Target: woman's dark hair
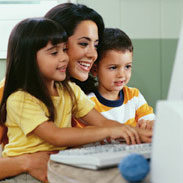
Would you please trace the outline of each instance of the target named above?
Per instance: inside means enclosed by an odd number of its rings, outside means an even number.
[[[98,64],[102,58],[104,58],[107,51],[113,50],[118,51],[124,52],[128,51],[133,52],[133,45],[131,40],[127,34],[121,30],[117,28],[105,28],[102,41],[98,51],[99,51],[98,57],[95,63],[96,64]],[[92,77],[91,73],[90,75],[89,79],[85,82],[85,85],[89,87],[85,88],[87,89],[83,88],[83,89],[87,94],[96,90],[97,82],[97,78],[93,77]]]
[[[50,10],[45,16],[45,17],[53,20],[62,25],[66,31],[69,37],[73,35],[76,28],[78,24],[79,24],[83,21],[88,20],[95,22],[98,28],[99,41],[98,48],[99,50],[102,41],[104,29],[104,23],[102,17],[94,10],[84,5],[80,4],[67,3],[63,3],[63,4],[58,5]],[[70,80],[74,82],[81,87],[81,89],[87,93],[88,86],[87,85],[89,79],[90,81],[90,75],[87,81],[83,82],[73,78],[70,78]]]
[[[7,66],[5,80],[5,84],[2,101],[0,107],[0,122],[4,123],[6,119],[6,102],[8,97],[14,92],[18,90],[22,90],[29,93],[43,102],[47,106],[49,114],[49,119],[53,121],[54,119],[54,107],[50,95],[46,86],[44,82],[37,63],[37,52],[48,44],[49,41],[51,44],[55,45],[59,43],[67,41],[67,34],[63,28],[57,23],[52,20],[45,18],[30,18],[22,21],[15,26],[10,35],[8,46],[7,59]]]
[[[81,23],[81,21],[90,20],[96,23],[96,24],[98,28],[99,40],[99,45],[103,36],[104,27],[104,23],[102,17],[94,10],[84,5],[80,4],[67,3],[63,3],[54,7],[46,13],[45,17],[55,21],[61,25],[63,26],[63,27],[66,31],[69,37],[73,35],[77,25]]]

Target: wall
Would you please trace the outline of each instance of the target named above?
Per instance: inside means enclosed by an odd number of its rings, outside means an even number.
[[[166,99],[175,53],[176,50],[177,40],[179,33],[181,18],[183,15],[183,0],[111,0],[77,0],[78,3],[85,4],[94,9],[101,14],[105,21],[106,27],[118,27],[125,31],[131,38],[135,48],[134,53],[133,74],[129,86],[131,86],[139,88],[151,106],[155,107],[157,99]],[[3,78],[5,71],[5,61],[0,59],[0,79]]]
[[[5,60],[1,59],[0,60],[0,80],[4,77],[5,73],[5,70],[6,64]]]
[[[126,32],[131,38],[135,48],[134,51],[133,67],[133,71],[132,78],[129,84],[131,86],[139,88],[147,100],[149,104],[155,108],[157,100],[162,99],[166,99],[172,68],[173,63],[177,44],[177,40],[179,36],[180,27],[181,23],[181,18],[183,15],[183,1],[181,0],[134,0],[78,0],[78,3],[81,3],[93,8],[101,14],[107,27],[116,27],[120,28]]]

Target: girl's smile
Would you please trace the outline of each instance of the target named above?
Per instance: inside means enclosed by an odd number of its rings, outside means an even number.
[[[37,60],[40,71],[44,78],[47,84],[51,82],[52,84],[53,82],[54,81],[63,81],[66,77],[66,71],[69,59],[68,60],[68,56],[66,52],[66,43],[62,43],[55,45],[53,45],[49,42],[46,47],[45,47],[41,49],[37,52]]]

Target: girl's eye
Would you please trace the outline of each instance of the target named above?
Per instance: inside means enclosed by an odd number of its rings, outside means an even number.
[[[88,43],[84,42],[78,44],[82,46],[84,47],[88,46]]]
[[[58,51],[55,51],[50,54],[52,55],[57,55]]]
[[[69,49],[67,48],[65,48],[64,47],[63,52],[65,52]]]
[[[67,52],[68,49],[67,46],[64,46],[63,48],[63,52]]]

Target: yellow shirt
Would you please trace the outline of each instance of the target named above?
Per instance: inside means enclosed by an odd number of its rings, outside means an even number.
[[[28,93],[23,91],[17,91],[9,96],[7,102],[7,116],[6,125],[8,128],[8,133],[9,143],[5,147],[3,153],[3,157],[10,156],[15,156],[20,155],[26,153],[31,153],[39,151],[48,151],[64,149],[66,147],[56,147],[46,142],[32,133],[31,132],[38,126],[44,122],[49,120],[47,116],[48,112],[46,106],[38,99],[34,97]],[[57,89],[60,96],[53,96],[52,100],[54,104],[56,112],[56,118],[54,122],[58,127],[62,128],[67,127],[71,127],[71,121],[72,113],[74,112],[76,118],[82,117],[94,108],[94,104],[82,91],[76,84],[69,82],[70,85],[73,90],[76,97],[77,102],[77,106],[71,112],[72,106],[72,102],[70,97],[68,93],[64,91],[62,86],[57,85]]]

